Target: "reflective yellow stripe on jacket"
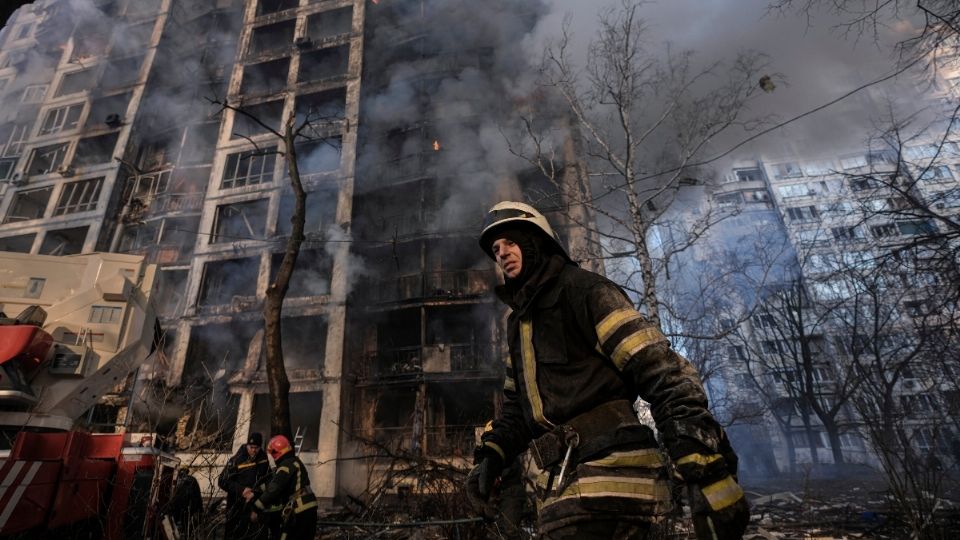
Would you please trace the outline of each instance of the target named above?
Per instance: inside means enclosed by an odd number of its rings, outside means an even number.
[[[520,321],[521,352],[523,367],[524,388],[531,405],[534,420],[543,426],[551,429],[556,426],[545,417],[542,399],[537,384],[537,369],[535,351],[533,341],[533,323],[529,319]]]

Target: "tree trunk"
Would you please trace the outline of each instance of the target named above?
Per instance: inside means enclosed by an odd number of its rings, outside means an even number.
[[[284,435],[293,441],[289,402],[289,391],[290,385],[283,358],[281,325],[283,304],[304,237],[306,195],[300,179],[295,146],[294,121],[292,114],[284,129],[285,158],[295,198],[295,208],[291,218],[292,230],[286,244],[282,260],[273,282],[268,285],[263,311],[264,323],[264,337],[266,361],[266,371],[270,396],[271,418],[271,435]]]
[[[839,429],[836,423],[832,421],[824,422],[824,428],[828,435],[828,438],[831,446],[832,456],[835,464],[841,464],[845,462],[844,460],[839,433]]]

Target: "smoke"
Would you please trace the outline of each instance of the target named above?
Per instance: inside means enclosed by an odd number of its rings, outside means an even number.
[[[641,15],[647,22],[646,43],[651,49],[665,51],[664,43],[677,50],[692,50],[702,65],[717,61],[730,61],[741,51],[756,51],[769,57],[769,73],[776,81],[776,89],[753,103],[753,112],[759,116],[773,113],[781,122],[835,99],[850,91],[893,72],[897,61],[894,49],[896,43],[916,34],[916,22],[905,18],[887,27],[879,28],[877,36],[846,33],[840,25],[843,19],[826,12],[815,12],[811,21],[798,14],[777,14],[769,11],[770,0],[710,0],[699,2],[652,2],[642,5]],[[884,111],[888,97],[909,111],[918,90],[917,73],[909,72],[897,79],[868,89],[827,109],[795,123],[737,151],[737,155],[764,154],[774,156],[836,154],[839,149],[862,149],[865,140],[873,128],[871,121]],[[573,0],[550,0],[550,13],[541,20],[527,45],[528,54],[535,59],[561,27],[564,16],[571,16],[573,58],[583,65],[588,45],[598,29],[597,14],[600,9],[620,6],[621,0],[606,0],[586,3]],[[750,134],[738,134],[718,141],[714,147],[718,152],[738,143]]]

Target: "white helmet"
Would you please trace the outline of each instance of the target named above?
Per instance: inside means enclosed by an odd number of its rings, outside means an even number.
[[[493,237],[506,227],[520,223],[527,223],[544,233],[566,259],[570,260],[561,242],[545,217],[536,209],[532,206],[521,202],[509,201],[503,201],[490,208],[484,220],[479,240],[480,248],[492,259],[496,259],[492,251]]]

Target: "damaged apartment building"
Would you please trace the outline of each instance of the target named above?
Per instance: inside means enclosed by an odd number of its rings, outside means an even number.
[[[161,294],[157,295],[163,338],[161,350],[84,419],[91,429],[155,432],[195,466],[207,455],[211,475],[252,431],[269,432],[269,402],[263,360],[261,304],[290,233],[294,199],[279,133],[291,117],[302,129],[296,146],[300,174],[307,193],[306,235],[283,311],[283,348],[291,389],[292,424],[303,436],[301,451],[322,500],[364,493],[371,463],[362,459],[370,441],[409,456],[454,457],[469,455],[477,429],[493,416],[502,379],[503,313],[490,292],[498,276],[475,242],[485,208],[500,198],[524,198],[556,211],[550,217],[571,240],[571,252],[586,259],[586,238],[564,225],[559,210],[586,182],[568,143],[558,185],[531,171],[506,166],[499,122],[513,113],[510,84],[528,69],[518,51],[544,9],[538,2],[499,0],[496,7],[461,1],[413,0],[39,0],[17,11],[0,35],[0,250],[62,255],[103,251],[138,254],[159,265]]]

